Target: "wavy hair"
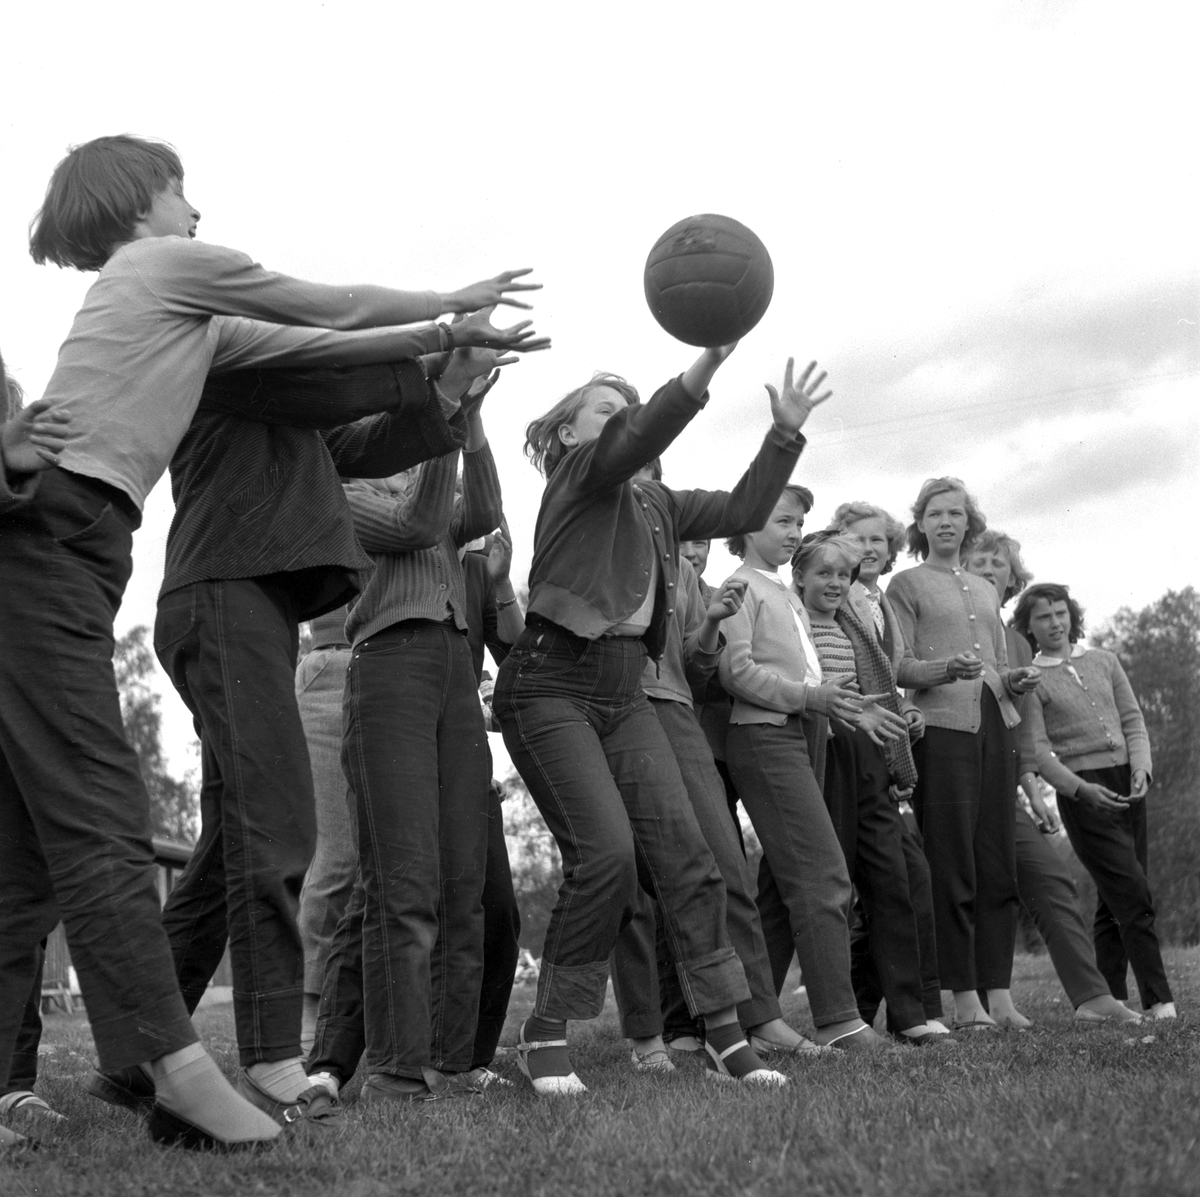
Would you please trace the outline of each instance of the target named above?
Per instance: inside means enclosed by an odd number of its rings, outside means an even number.
[[[895,561],[905,544],[905,526],[881,507],[862,501],[849,501],[838,506],[830,522],[829,529],[845,533],[852,524],[864,519],[877,518],[884,522],[888,545],[888,559],[880,571],[880,575],[890,573]]]
[[[174,180],[183,181],[183,168],[178,154],[168,143],[125,135],[101,137],[72,148],[52,173],[43,204],[30,223],[30,254],[38,264],[50,262],[84,271],[98,271],[104,266],[116,245],[131,238],[135,223],[149,212],[154,197]]]
[[[812,561],[826,552],[831,552],[851,567],[853,581],[857,579],[863,551],[857,539],[843,532],[827,529],[804,536],[799,548],[791,560],[792,573],[797,590],[802,592],[801,575]]]
[[[1030,630],[1030,621],[1036,601],[1043,599],[1051,603],[1065,600],[1070,616],[1069,643],[1074,644],[1083,638],[1084,630],[1084,609],[1070,594],[1067,585],[1052,583],[1040,583],[1032,585],[1022,593],[1011,621],[1010,626],[1025,638],[1035,653],[1039,650],[1036,640]]]
[[[906,528],[906,537],[910,555],[925,560],[930,550],[927,538],[920,527],[927,506],[936,495],[956,491],[962,491],[968,518],[968,527],[959,552],[969,552],[978,536],[987,528],[986,519],[973,495],[968,491],[963,480],[951,476],[926,479],[912,507],[913,523]]]
[[[548,479],[572,447],[563,443],[559,434],[562,427],[571,424],[591,392],[600,387],[612,389],[622,395],[630,406],[640,406],[640,397],[636,389],[622,377],[612,373],[599,371],[594,374],[589,382],[573,390],[564,396],[545,414],[527,424],[524,452],[538,471]]]
[[[996,553],[1005,557],[1010,567],[1010,578],[1004,594],[1001,597],[1001,606],[1023,590],[1034,576],[1022,560],[1020,542],[1000,530],[985,529],[970,547],[961,552],[960,559],[964,567],[971,556],[981,553]]]

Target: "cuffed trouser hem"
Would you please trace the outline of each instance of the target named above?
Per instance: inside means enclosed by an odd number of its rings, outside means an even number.
[[[169,1000],[144,1008],[135,1013],[102,1022],[92,1022],[91,1027],[101,1072],[114,1072],[148,1062],[197,1042],[199,1038],[179,999]]]
[[[694,1015],[716,1012],[749,1000],[751,995],[742,964],[732,947],[725,947],[700,957],[678,962],[676,969],[689,1011]]]
[[[303,990],[299,987],[266,995],[234,992],[235,1023],[239,1045],[239,1062],[244,1068],[259,1063],[269,1063],[296,1058],[303,1055],[300,1047],[299,1034],[303,1004]],[[272,1042],[265,1034],[268,1029],[295,1028],[295,1038],[279,1039]]]
[[[574,966],[555,965],[542,959],[534,1014],[550,1019],[580,1021],[595,1018],[601,1013],[605,1000],[609,970],[608,961]]]

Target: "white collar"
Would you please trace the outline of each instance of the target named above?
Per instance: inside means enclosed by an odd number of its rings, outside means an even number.
[[[1065,663],[1063,658],[1056,656],[1049,656],[1040,652],[1035,656],[1033,664],[1041,668],[1049,668],[1059,666]],[[1071,656],[1072,661],[1082,656],[1088,651],[1084,644],[1077,641],[1072,647]]]

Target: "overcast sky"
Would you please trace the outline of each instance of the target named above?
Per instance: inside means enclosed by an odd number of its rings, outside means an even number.
[[[787,355],[821,360],[837,393],[810,422],[810,443],[794,476],[816,491],[815,525],[850,497],[880,502],[903,519],[924,478],[949,472],[964,477],[992,524],[1018,537],[1037,578],[1070,582],[1093,623],[1200,579],[1189,520],[1200,499],[1200,311],[1194,6],[1186,4],[1018,3],[864,5],[649,3],[396,6],[295,1],[188,6],[113,4],[52,18],[42,9],[7,17],[0,91],[4,183],[0,191],[0,350],[32,398],[40,393],[91,276],[31,264],[26,231],[52,169],[70,144],[123,130],[165,138],[180,149],[202,239],[243,249],[271,268],[318,280],[451,289],[503,269],[531,265],[545,286],[533,314],[555,349],[510,369],[484,408],[524,576],[541,483],[520,452],[524,424],[597,369],[617,370],[648,394],[694,357],[655,325],[642,299],[642,263],[660,231],[691,212],[722,211],[755,228],[772,253],[777,281],[771,310],[718,375],[710,404],[665,457],[666,481],[677,486],[732,486],[770,422],[763,382],[779,382]],[[152,621],[171,506],[165,478],[149,499],[119,630]],[[164,699],[174,756],[189,734],[181,703]],[[731,559],[715,551],[709,580],[722,578]]]

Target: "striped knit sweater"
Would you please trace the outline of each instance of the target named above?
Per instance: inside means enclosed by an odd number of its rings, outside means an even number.
[[[856,664],[852,643],[844,631],[834,622],[824,622],[822,617],[814,617],[810,611],[811,638],[818,655],[824,681],[843,685],[856,679]]]
[[[350,482],[344,487],[353,515],[356,535],[377,566],[345,624],[348,641],[355,645],[380,630],[407,619],[443,621],[452,617],[459,630],[468,631],[465,582],[458,551],[461,546],[496,529],[502,518],[500,484],[490,450],[486,444],[477,452],[464,454],[463,495],[456,502],[455,489],[459,452],[448,454],[387,481],[387,489],[372,483]]]

